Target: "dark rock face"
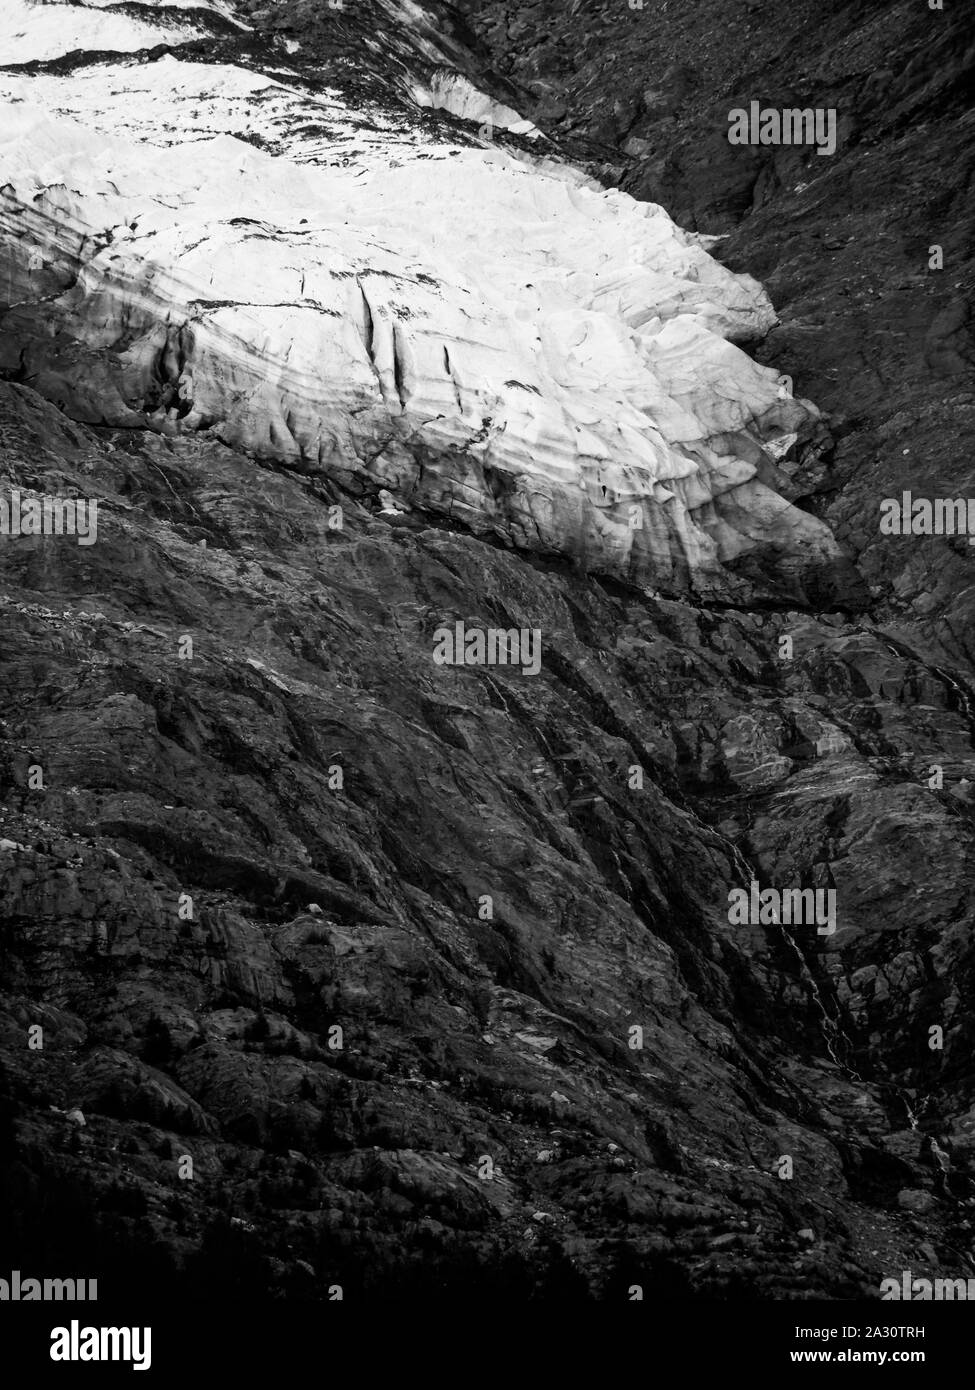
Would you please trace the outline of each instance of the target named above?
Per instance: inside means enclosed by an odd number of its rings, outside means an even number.
[[[814,451],[778,480],[783,494],[828,524],[857,558],[858,588],[738,607],[656,595],[586,573],[573,556],[508,549],[421,507],[391,515],[342,480],[196,435],[73,420],[12,365],[0,387],[0,454],[5,490],[98,493],[99,544],[0,537],[4,625],[0,738],[0,1161],[7,1193],[0,1243],[23,1268],[83,1263],[110,1286],[138,1274],[190,1294],[271,1292],[292,1299],[476,1292],[501,1298],[624,1299],[631,1284],[669,1295],[803,1299],[874,1297],[885,1274],[971,1269],[975,1091],[972,1078],[973,687],[971,551],[964,538],[883,537],[876,520],[884,496],[965,496],[971,468],[961,429],[971,418],[970,261],[961,234],[969,153],[955,152],[966,51],[956,19],[903,6],[794,5],[774,31],[754,6],[683,3],[678,24],[659,7],[488,4],[428,9],[444,61],[622,183],[703,232],[731,232],[721,258],[767,284],[780,319],[758,351],[829,412],[834,448]],[[750,98],[838,108],[842,138],[833,160],[729,146],[724,115]],[[352,18],[301,2],[251,10],[252,36],[200,40],[259,50],[271,34],[300,39],[332,81]],[[542,632],[541,671],[434,665],[435,629],[452,623]],[[837,893],[837,930],[729,922],[729,893],[752,882]],[[417,29],[390,27],[382,45],[416,65]],[[926,271],[929,243],[944,244],[945,272]],[[760,561],[743,559],[746,581],[761,585]]]

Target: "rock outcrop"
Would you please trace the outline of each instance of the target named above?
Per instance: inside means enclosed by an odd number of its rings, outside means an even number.
[[[728,245],[681,231],[662,209],[596,183],[633,133],[560,129],[594,120],[590,92],[561,79],[534,92],[504,43],[535,51],[537,5],[508,21],[503,44],[483,6],[479,41],[446,6],[277,4],[16,6],[0,22],[16,57],[0,74],[6,117],[0,135],[0,495],[97,498],[97,543],[66,535],[0,536],[4,658],[0,671],[0,1172],[5,1188],[0,1244],[21,1267],[86,1268],[108,1298],[136,1280],[185,1295],[390,1296],[625,1300],[636,1282],[648,1297],[870,1298],[891,1272],[971,1271],[975,1087],[972,1080],[973,684],[961,586],[968,546],[856,543],[857,572],[828,522],[853,539],[890,475],[849,474],[850,433],[779,380],[804,329],[747,274],[747,223]],[[836,892],[836,932],[774,920],[732,924],[728,893],[755,883]],[[437,665],[434,633],[454,625],[540,633],[541,667]],[[749,36],[729,22],[711,74],[649,73],[649,114],[744,58]],[[942,367],[966,356],[964,315],[932,322],[926,352]],[[947,616],[907,591],[941,569],[953,606]],[[762,220],[755,250],[774,285],[787,281]],[[577,25],[597,86],[609,84],[610,57]],[[691,35],[721,6],[682,5]],[[505,130],[504,107],[542,132]]]

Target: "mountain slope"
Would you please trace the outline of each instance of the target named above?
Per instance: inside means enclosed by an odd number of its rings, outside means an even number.
[[[963,1002],[970,969],[972,723],[967,672],[937,625],[868,590],[827,522],[852,494],[821,414],[737,345],[793,341],[744,264],[731,274],[662,210],[593,184],[605,132],[548,145],[545,116],[446,6],[270,7],[23,6],[15,64],[3,70],[2,458],[7,490],[98,498],[98,537],[4,537],[2,1032],[7,1209],[3,1242],[25,1269],[87,1260],[113,1289],[134,1271],[182,1293],[391,1294],[624,1299],[632,1283],[668,1296],[874,1296],[885,1273],[970,1267],[971,1026]],[[729,922],[728,893],[751,883],[836,890],[837,932]],[[453,624],[540,633],[541,670],[436,664],[436,632]]]

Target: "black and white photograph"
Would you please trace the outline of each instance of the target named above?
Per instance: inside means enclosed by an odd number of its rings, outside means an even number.
[[[420,1338],[471,1315],[486,1346],[522,1369],[514,1328],[574,1351],[606,1315],[654,1350],[655,1373],[791,1373],[804,1363],[944,1369],[975,1295],[975,22],[969,0],[0,0],[0,1344],[11,1386],[143,1372],[175,1387],[265,1355],[294,1376],[349,1329],[409,1369],[480,1367],[481,1342],[444,1361],[391,1333],[398,1307]]]

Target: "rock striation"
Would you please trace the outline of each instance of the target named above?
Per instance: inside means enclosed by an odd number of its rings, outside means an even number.
[[[922,427],[945,451],[963,419],[961,391],[935,434],[938,396],[877,351],[869,419],[855,423],[865,347],[822,288],[834,275],[784,191],[725,241],[698,200],[700,232],[684,233],[660,207],[603,185],[625,142],[658,138],[656,120],[695,118],[694,91],[750,64],[754,33],[720,0],[680,7],[702,69],[644,74],[646,123],[611,109],[637,74],[613,58],[620,23],[553,28],[547,6],[484,4],[469,29],[443,6],[286,0],[278,5],[5,5],[0,93],[0,495],[97,498],[97,543],[65,535],[0,535],[0,1182],[0,1245],[22,1269],[87,1270],[106,1301],[125,1290],[320,1301],[339,1283],[348,1298],[626,1300],[635,1282],[646,1297],[875,1298],[884,1276],[972,1271],[975,1126],[971,1010],[975,734],[965,541],[881,544],[868,510],[914,455],[870,460],[866,442]],[[434,663],[435,632],[452,625],[541,634],[541,670]],[[755,882],[837,894],[836,930],[729,918],[729,893]],[[966,359],[964,314],[929,321],[936,370]],[[905,101],[925,85],[920,36],[907,36],[894,85]],[[878,181],[898,170],[903,130],[894,123],[871,153]],[[779,366],[828,391],[833,419],[790,391]],[[748,266],[750,249],[792,307],[780,322]],[[810,41],[806,4],[783,11],[781,42]],[[864,82],[848,57],[840,74],[851,101]],[[953,461],[942,492],[964,492],[966,466]]]

